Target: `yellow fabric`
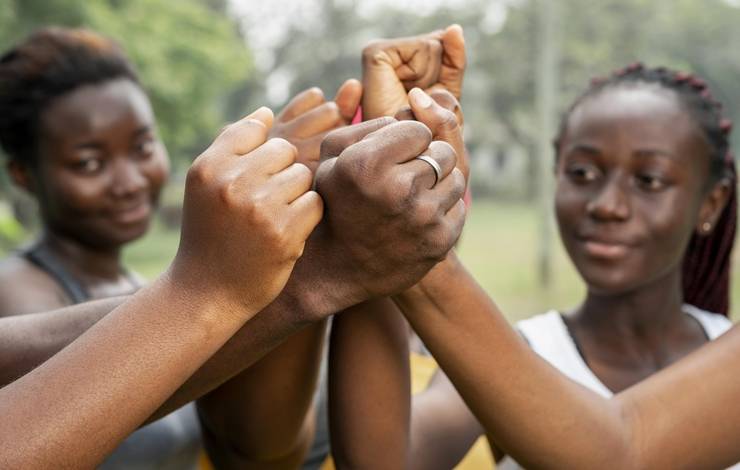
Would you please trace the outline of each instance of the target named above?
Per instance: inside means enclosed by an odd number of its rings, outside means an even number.
[[[488,470],[495,469],[495,461],[493,457],[486,437],[480,437],[465,457],[455,469],[458,470]],[[431,356],[424,356],[411,352],[410,359],[412,386],[412,393],[416,394],[424,390],[428,385],[431,379],[438,367],[436,362]]]
[[[208,457],[206,452],[204,450],[200,453],[198,465],[199,470],[215,470]]]
[[[436,362],[432,357],[411,353],[410,357],[411,379],[411,386],[413,395],[422,391],[428,386],[431,379],[438,367]],[[490,470],[495,469],[495,462],[486,438],[481,436],[455,470]],[[320,470],[336,470],[333,462],[330,457],[322,466]]]

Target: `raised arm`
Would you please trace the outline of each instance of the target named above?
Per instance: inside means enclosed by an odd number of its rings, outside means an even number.
[[[294,334],[260,360],[197,402],[210,458],[220,468],[276,468],[294,468],[300,465],[314,437],[314,414],[308,412],[312,405],[326,335],[326,321],[319,321]],[[357,80],[348,80],[339,88],[333,101],[326,101],[320,89],[312,88],[300,93],[290,101],[277,117],[270,135],[284,138],[297,147],[299,161],[315,171],[319,164],[321,143],[330,131],[349,125],[361,100],[362,86]]]
[[[566,378],[536,355],[511,328],[490,299],[454,256],[450,256],[414,288],[396,297],[397,302],[486,430],[496,436],[497,444],[528,468],[722,468],[740,460],[740,448],[735,440],[727,438],[740,432],[740,381],[737,363],[740,352],[740,330],[736,329],[679,362],[609,400],[601,397]]]
[[[310,172],[301,165],[294,165],[296,149],[283,140],[264,143],[273,114],[264,107],[224,131],[208,150],[196,160],[188,175],[181,242],[177,256],[165,274],[103,318],[63,350],[26,375],[0,390],[0,407],[2,411],[0,463],[3,468],[69,468],[92,467],[134,429],[252,316],[273,300],[282,289],[311,231],[321,218],[322,202],[312,190]]]
[[[431,434],[422,426],[430,422],[422,417],[430,400],[421,399],[422,406],[414,414],[409,428],[410,410],[407,329],[406,323],[392,303],[387,301],[375,301],[366,305],[357,306],[334,319],[331,346],[330,371],[330,415],[333,457],[340,468],[406,468],[412,462],[438,462],[444,450],[439,446],[428,448],[427,439]],[[415,119],[425,124],[432,130],[435,140],[446,142],[454,149],[457,157],[456,165],[467,178],[468,167],[461,130],[462,116],[457,100],[447,89],[453,90],[460,96],[465,65],[465,52],[461,29],[456,25],[441,31],[413,37],[375,41],[363,50],[363,110],[366,117],[395,114],[400,119]],[[419,459],[412,447],[417,448],[431,457],[426,460]],[[432,89],[434,99],[419,89],[406,93],[414,87]],[[429,393],[426,398],[437,396]],[[478,427],[473,419],[472,427]]]

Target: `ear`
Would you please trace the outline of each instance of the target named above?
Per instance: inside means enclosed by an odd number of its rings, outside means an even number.
[[[12,181],[16,186],[25,190],[31,194],[35,194],[36,192],[35,181],[29,167],[15,160],[9,160],[6,167]]]
[[[724,208],[728,202],[731,192],[731,186],[734,182],[723,177],[710,191],[705,197],[699,212],[696,229],[697,233],[703,236],[709,235],[714,229]]]

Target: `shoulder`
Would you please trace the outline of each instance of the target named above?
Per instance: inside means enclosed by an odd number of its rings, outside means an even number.
[[[732,327],[732,322],[724,315],[707,311],[686,303],[683,307],[684,312],[691,316],[699,322],[710,340],[713,340],[724,333]]]
[[[63,290],[53,279],[22,256],[15,254],[0,261],[0,316],[9,316],[51,310],[68,305],[69,302]]]

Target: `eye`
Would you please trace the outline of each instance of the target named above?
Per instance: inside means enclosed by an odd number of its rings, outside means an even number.
[[[102,169],[103,165],[103,159],[96,157],[89,157],[85,158],[82,158],[72,164],[72,168],[77,172],[83,174],[94,174],[98,172]]]
[[[136,143],[133,150],[135,157],[141,159],[147,159],[153,154],[155,147],[155,140],[150,137],[148,138],[139,140]]]
[[[635,179],[639,188],[649,191],[659,191],[663,189],[667,186],[667,183],[661,176],[649,173],[642,173],[635,176]]]
[[[586,184],[595,181],[600,177],[601,173],[595,166],[586,164],[572,164],[565,168],[565,171],[570,180],[578,184]]]

